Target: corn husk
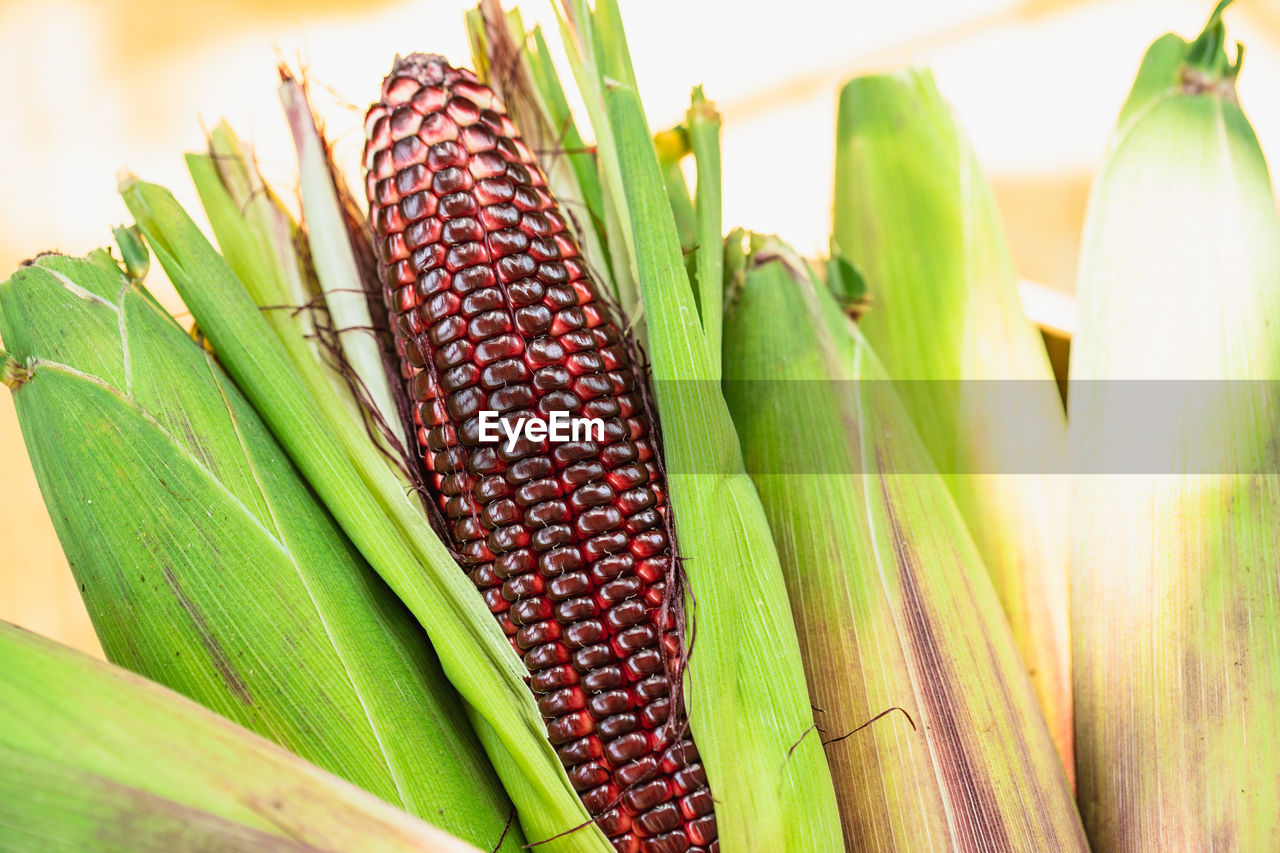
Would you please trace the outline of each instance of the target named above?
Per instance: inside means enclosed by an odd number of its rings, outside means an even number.
[[[92,850],[107,853],[169,853],[176,850],[275,851],[359,850],[446,853],[474,853],[478,849],[414,818],[172,692],[121,669],[109,666],[8,624],[0,622],[0,846],[13,853]]]
[[[545,733],[544,725],[524,680],[528,673],[466,577],[432,528],[402,470],[371,441],[365,423],[351,413],[349,402],[331,391],[329,379],[294,326],[269,324],[255,300],[271,290],[264,283],[273,275],[261,257],[241,255],[240,274],[255,281],[245,286],[166,189],[127,177],[120,190],[147,241],[225,367],[349,538],[425,629],[449,681],[460,694],[473,727],[516,808],[527,839],[548,851],[609,851],[608,841],[590,821]],[[246,228],[224,204],[215,206],[223,229],[232,234]]]
[[[721,118],[714,104],[705,97],[702,87],[698,86],[691,92],[691,105],[687,113],[688,134],[696,168],[695,200],[695,240],[691,262],[690,280],[693,284],[714,373],[722,372],[723,234],[722,211],[722,173],[720,143]]]
[[[0,285],[4,316],[0,329],[25,377],[12,392],[24,439],[48,508],[108,659],[172,688],[401,808],[488,848],[502,838],[511,809],[420,627],[336,528],[242,395],[213,361],[104,250],[82,259],[45,255]],[[510,850],[521,842],[507,833]]]
[[[815,716],[835,780],[848,850],[1085,850],[1084,837],[1072,795],[980,557],[945,486],[875,355],[829,293],[814,280],[799,257],[772,238],[756,241],[741,288],[736,291],[725,320],[725,388],[749,470],[760,493],[780,555],[800,636]]]
[[[660,164],[664,186],[670,203],[682,250],[688,267],[691,253],[695,252],[698,241],[693,195],[684,174],[682,160],[691,153],[689,135],[685,126],[678,125],[654,134],[654,145]]]
[[[1073,503],[1073,632],[1075,644],[1079,803],[1091,839],[1098,850],[1269,850],[1280,836],[1280,726],[1275,713],[1280,701],[1280,496],[1276,481],[1280,404],[1272,387],[1280,372],[1280,230],[1264,156],[1234,93],[1239,64],[1228,61],[1219,6],[1204,34],[1192,45],[1170,34],[1151,46],[1118,125],[1090,201],[1080,265],[1080,322],[1071,357],[1071,453],[1083,473]]]
[[[922,438],[947,482],[989,571],[1066,769],[1071,772],[1071,711],[1067,600],[1065,483],[1051,475],[1065,472],[1065,421],[1042,338],[1022,313],[1016,289],[1016,275],[991,193],[965,137],[926,70],[855,78],[841,92],[837,137],[834,249],[861,272],[871,304],[859,325],[895,380]]]
[[[283,70],[278,94],[293,136],[298,164],[301,203],[307,228],[309,257],[333,325],[333,335],[341,349],[345,367],[361,390],[366,408],[383,424],[389,439],[403,448],[408,442],[394,396],[361,273],[344,216],[337,185],[339,178],[331,166],[328,145],[319,131],[304,85]]]

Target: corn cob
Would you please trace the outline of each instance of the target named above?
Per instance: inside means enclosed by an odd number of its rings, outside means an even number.
[[[453,68],[439,56],[415,54],[396,62],[366,120],[366,185],[385,295],[432,497],[447,520],[452,548],[527,666],[548,734],[589,812],[619,851],[718,850],[711,795],[696,749],[685,731],[677,688],[682,652],[677,620],[665,599],[673,565],[665,492],[650,423],[626,343],[603,304],[543,174],[495,95],[470,72]],[[481,444],[479,414],[483,409],[499,412],[509,422],[559,413],[604,420],[604,440],[560,442],[519,438],[510,448]]]

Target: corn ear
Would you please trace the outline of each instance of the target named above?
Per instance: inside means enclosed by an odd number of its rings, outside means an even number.
[[[1048,475],[1066,470],[1065,421],[1043,342],[1022,311],[1016,291],[1016,275],[991,193],[968,144],[928,71],[911,71],[898,75],[855,78],[841,92],[837,136],[834,249],[861,273],[871,304],[859,325],[895,380],[928,450],[948,483],[992,579],[1065,766],[1072,770],[1066,550],[1066,496],[1064,483]]]
[[[125,671],[97,661],[8,624],[0,622],[0,845],[14,853],[82,850],[159,853],[176,850],[259,851],[348,850],[453,853],[475,853],[479,849],[435,829],[172,692]]]
[[[214,362],[103,250],[81,260],[46,254],[0,286],[6,321],[0,329],[26,376],[12,394],[39,484],[108,659],[172,688],[398,806],[489,848],[503,835],[510,808],[420,627],[342,535],[289,463],[257,415]]]
[[[779,552],[799,632],[818,729],[833,770],[848,850],[1086,850],[1072,795],[983,564],[947,489],[879,362],[838,304],[790,249],[770,237],[745,260],[745,280],[725,315],[725,387],[749,471],[760,493]]]
[[[1275,721],[1280,699],[1280,497],[1275,478],[1280,410],[1273,384],[1280,371],[1280,230],[1264,156],[1234,93],[1239,64],[1227,59],[1220,6],[1202,36],[1191,44],[1171,34],[1151,46],[1116,130],[1090,201],[1079,268],[1080,325],[1071,353],[1071,453],[1082,472],[1073,503],[1073,633],[1075,644],[1079,801],[1094,846],[1106,850],[1273,849],[1280,832],[1280,728]]]
[[[551,740],[596,824],[618,849],[706,849],[717,842],[713,800],[695,745],[687,736],[679,681],[684,655],[681,601],[662,470],[653,455],[654,421],[636,386],[644,380],[577,247],[533,155],[490,88],[437,55],[412,54],[396,61],[366,119],[366,186],[383,287],[406,394],[418,408],[425,493],[446,521],[445,539],[526,665]],[[488,410],[600,419],[590,445],[557,436],[486,448],[480,412]],[[417,122],[430,142],[394,140],[395,128]],[[434,203],[429,186],[449,200]],[[490,176],[469,182],[468,170]]]

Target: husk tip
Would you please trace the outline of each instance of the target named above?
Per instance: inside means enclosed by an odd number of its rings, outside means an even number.
[[[1239,73],[1243,55],[1243,45],[1237,43],[1235,63],[1232,62],[1226,47],[1226,28],[1221,16],[1235,0],[1221,0],[1214,9],[1201,33],[1189,46],[1185,63],[1187,69],[1195,69],[1214,79],[1234,79]]]
[[[139,178],[126,167],[122,167],[117,173],[116,177],[117,183],[117,189],[119,193],[123,194],[132,190],[139,181]]]

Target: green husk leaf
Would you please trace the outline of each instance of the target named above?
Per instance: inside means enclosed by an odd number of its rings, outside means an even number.
[[[839,253],[834,245],[826,263],[826,286],[847,312],[851,306],[859,304],[866,298],[867,292],[865,279],[855,266]]]
[[[1219,8],[1197,43],[1166,35],[1149,50],[1092,192],[1086,221],[1078,287],[1080,320],[1071,355],[1071,451],[1074,463],[1094,476],[1079,478],[1073,506],[1073,622],[1079,799],[1086,827],[1098,850],[1270,849],[1280,835],[1280,726],[1275,725],[1280,696],[1280,586],[1275,569],[1280,551],[1280,497],[1275,486],[1280,408],[1272,387],[1280,372],[1280,228],[1264,155],[1234,92],[1235,66],[1228,61]]]
[[[614,297],[631,323],[632,334],[641,345],[645,344],[646,332],[643,316],[644,306],[635,272],[632,230],[629,221],[619,157],[605,103],[607,59],[604,55],[593,12],[586,0],[558,0],[554,4],[561,36],[573,76],[583,100],[596,141],[596,155],[602,192],[604,230],[614,282]]]
[[[173,198],[164,188],[131,178],[120,189],[150,245],[225,366],[351,540],[426,629],[445,672],[466,703],[472,723],[518,811],[526,836],[550,851],[609,851],[608,842],[590,821],[545,734],[544,725],[524,680],[527,673],[473,586],[435,534],[404,480],[332,395],[308,394],[308,389],[324,386],[322,380],[298,378],[320,367],[294,361],[266,323],[243,286]]]
[[[332,358],[320,343],[319,325],[332,323],[325,306],[316,302],[322,292],[307,271],[311,266],[305,242],[285,210],[249,160],[228,126],[222,124],[210,135],[210,154],[188,154],[185,161],[224,258],[260,310],[263,317],[286,350],[296,374],[333,421],[354,429],[364,429],[368,417]]]
[[[696,643],[687,667],[687,695],[691,725],[714,795],[722,851],[830,851],[842,849],[839,820],[830,773],[818,739],[810,736],[813,723],[795,631],[777,556],[759,500],[745,470],[682,259],[676,230],[647,124],[635,89],[617,82],[607,91],[607,109],[622,175],[636,261],[635,277],[641,284],[649,326],[649,349],[662,429],[665,464],[682,558],[695,606]]]
[[[991,576],[1066,768],[1073,768],[1069,646],[1067,629],[1066,496],[1060,475],[1066,463],[1065,419],[1043,340],[1024,315],[1017,293],[1017,277],[992,195],[969,144],[927,70],[855,78],[842,89],[838,122],[834,248],[863,275],[871,303],[859,326],[895,380],[925,444],[946,480]]]
[[[286,324],[294,324],[316,358],[321,355],[315,317],[328,318],[318,282],[314,278],[304,236],[278,197],[265,182],[250,152],[240,141],[230,126],[223,120],[209,134],[208,164],[193,162],[198,155],[187,155],[188,168],[219,240],[252,241],[258,245],[257,253],[247,249],[237,252],[224,245],[223,252],[246,286],[259,288],[250,292],[279,335]],[[266,265],[250,278],[245,276],[236,262]],[[334,371],[335,386],[342,380]],[[243,220],[243,226],[233,226],[235,220]]]
[[[225,260],[259,308],[266,321],[285,348],[298,377],[333,420],[354,429],[367,429],[368,413],[352,393],[352,387],[320,341],[320,326],[332,324],[318,284],[308,273],[311,263],[305,240],[281,204],[251,163],[229,127],[221,123],[210,136],[210,154],[186,154],[188,169]]]
[[[374,328],[365,287],[343,215],[325,141],[319,132],[303,85],[283,71],[278,93],[292,132],[298,160],[302,205],[311,257],[345,362],[381,423],[402,447],[407,443],[400,413],[390,386],[381,344],[373,333]]]
[[[237,851],[314,851],[325,850],[474,852],[478,849],[422,822],[164,688],[5,623],[0,623],[0,838],[6,851],[40,853],[55,851],[147,851],[202,850]]]
[[[879,361],[830,293],[821,286],[794,252],[774,239],[751,254],[737,251],[748,271],[725,321],[725,391],[747,462],[773,531],[796,620],[816,718],[836,785],[848,850],[986,849],[1067,851],[1088,849],[1070,790],[981,560],[950,495]]]
[[[28,370],[13,399],[36,476],[107,658],[163,684],[419,817],[488,848],[502,836],[511,809],[418,625],[339,531],[289,463],[261,420],[209,356],[102,250],[83,260],[47,254],[0,285],[7,323],[0,329]]]
[[[129,278],[138,281],[144,280],[150,264],[150,257],[139,231],[135,225],[126,226],[120,226],[113,228],[113,235],[121,252],[122,260],[126,272]]]
[[[720,135],[721,119],[713,104],[707,99],[699,85],[692,91],[690,108],[687,113],[688,134],[696,165],[695,229],[697,234],[693,259],[693,278],[700,315],[712,362],[713,372],[718,376],[721,371],[723,288],[723,252]]]
[[[596,230],[601,231],[605,217],[603,195],[597,156],[580,135],[561,82],[551,58],[541,27],[535,27],[531,35],[532,43],[526,43],[524,54],[535,85],[545,105],[550,127],[557,130],[560,145],[575,171],[582,194],[582,201]]]
[[[688,256],[695,250],[698,240],[693,197],[684,176],[681,161],[689,152],[687,131],[684,127],[678,126],[656,134],[654,141],[662,173],[663,181],[671,207],[682,251]]]

